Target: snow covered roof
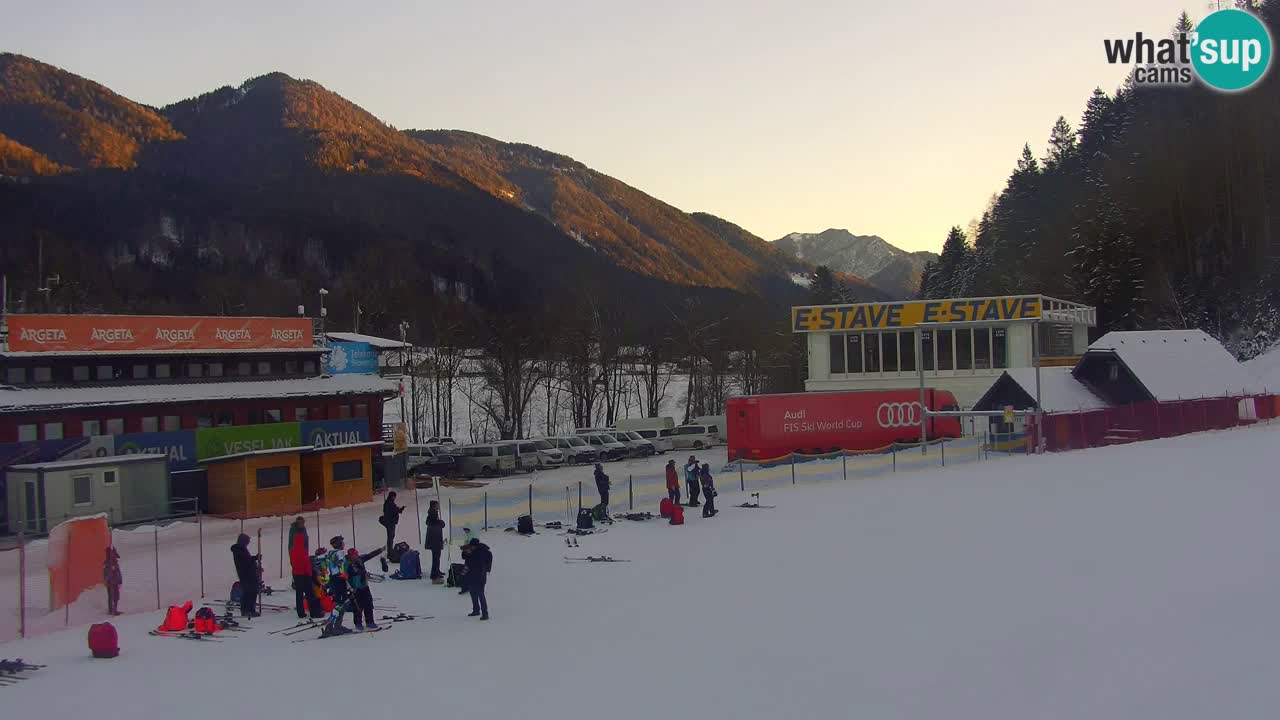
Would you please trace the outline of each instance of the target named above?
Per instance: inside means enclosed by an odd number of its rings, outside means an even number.
[[[333,342],[345,342],[366,343],[379,350],[391,350],[410,347],[410,344],[390,339],[356,333],[338,332],[327,332],[324,336]]]
[[[257,398],[305,397],[327,395],[362,394],[390,394],[398,391],[395,383],[373,375],[346,374],[337,376],[276,380],[215,382],[60,388],[16,388],[0,385],[0,413],[72,406],[85,407]]]
[[[1044,412],[1051,413],[1070,412],[1080,410],[1094,410],[1108,407],[1108,403],[1094,393],[1072,375],[1072,367],[1044,367],[1040,372],[1041,407]],[[1036,398],[1036,387],[1035,368],[1010,368],[1003,374],[1023,389],[1030,398]]]
[[[1117,356],[1154,399],[1160,401],[1231,396],[1254,391],[1257,384],[1244,368],[1218,341],[1199,330],[1174,330],[1170,331],[1120,331],[1108,333],[1089,346],[1085,356],[1107,354]]]
[[[168,459],[168,455],[162,454],[123,454],[108,456],[25,464],[9,466],[6,470],[36,471],[41,470],[60,470],[97,467],[107,465],[117,465],[145,461],[163,461]]]
[[[1259,390],[1274,393],[1280,392],[1280,345],[1279,343],[1266,352],[1242,364]]]

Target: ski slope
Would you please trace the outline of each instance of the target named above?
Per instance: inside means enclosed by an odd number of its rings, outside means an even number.
[[[1280,710],[1280,523],[1274,522],[1280,495],[1272,458],[1280,424],[1124,446],[992,462],[766,492],[767,511],[733,508],[743,499],[725,489],[720,516],[705,520],[690,511],[686,526],[623,522],[571,549],[551,530],[529,538],[487,533],[496,559],[488,590],[493,620],[484,623],[465,617],[470,604],[450,590],[417,582],[375,584],[380,602],[437,619],[398,625],[383,633],[295,644],[265,631],[294,623],[292,613],[268,614],[248,633],[214,644],[146,636],[161,613],[120,618],[123,652],[116,660],[89,660],[82,629],[3,645],[0,655],[51,665],[0,694],[13,717],[281,718],[562,717],[656,718],[1111,718],[1275,718]],[[564,555],[612,555],[629,563],[565,564]]]

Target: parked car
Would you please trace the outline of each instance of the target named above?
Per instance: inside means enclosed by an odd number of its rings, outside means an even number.
[[[687,449],[693,449],[698,450],[714,446],[718,441],[718,427],[714,425],[691,424],[679,426],[673,429],[670,436],[674,449],[680,450]]]
[[[597,452],[597,462],[616,460],[626,458],[630,453],[630,448],[616,439],[612,435],[605,433],[593,433],[582,436]]]
[[[564,458],[562,453],[545,440],[541,439],[525,439],[519,440],[504,441],[500,444],[513,446],[515,449],[516,469],[527,472],[548,467],[557,467],[563,464]]]
[[[639,435],[654,445],[657,452],[662,453],[669,452],[675,448],[670,438],[672,429],[641,429],[634,431]]]
[[[657,449],[655,445],[643,437],[635,431],[620,431],[613,433],[615,438],[627,445],[631,448],[635,457],[647,457],[657,455]]]
[[[427,438],[426,444],[451,445],[456,445],[454,438],[447,436],[440,436]]]
[[[407,460],[407,471],[412,475],[421,475],[444,476],[451,474],[456,466],[456,460],[443,446],[428,444],[413,444],[408,447]]]
[[[452,453],[456,461],[457,473],[466,478],[483,477],[492,477],[513,472],[516,468],[514,446],[492,443],[457,447]]]
[[[552,437],[546,439],[551,445],[561,451],[565,462],[571,464],[577,464],[592,463],[596,461],[598,454],[596,449],[582,437],[576,436],[568,436]]]

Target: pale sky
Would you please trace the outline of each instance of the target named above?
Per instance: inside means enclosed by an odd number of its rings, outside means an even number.
[[[1207,13],[1206,0],[1022,0],[918,0],[914,2],[703,0],[548,0],[311,2],[226,0],[197,4],[171,0],[0,0],[0,50],[23,53],[102,83],[133,100],[159,106],[275,70],[317,81],[399,128],[456,128],[535,145],[573,157],[684,210],[711,212],[771,241],[791,231],[816,232],[831,227],[880,236],[904,248],[938,250],[950,225],[966,225],[1005,182],[1025,141],[1041,156],[1052,123],[1062,114],[1075,126],[1094,86],[1113,91],[1128,70],[1105,63],[1102,39],[1167,33],[1184,7],[1197,21]]]

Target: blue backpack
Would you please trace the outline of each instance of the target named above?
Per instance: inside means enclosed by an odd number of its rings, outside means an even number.
[[[393,578],[402,580],[421,579],[422,575],[419,551],[414,550],[408,550],[401,555],[399,566],[399,570],[393,574]]]

